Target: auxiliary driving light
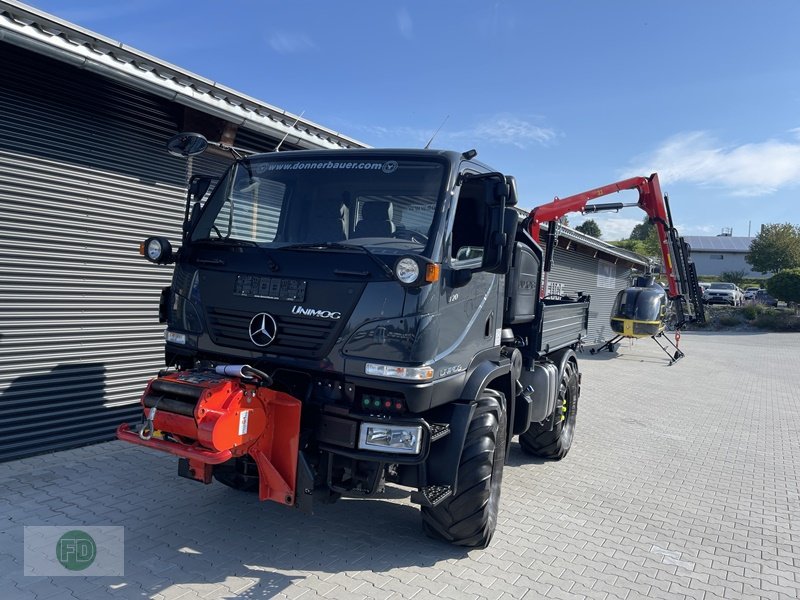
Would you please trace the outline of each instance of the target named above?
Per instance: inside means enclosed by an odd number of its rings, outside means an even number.
[[[358,445],[359,449],[391,453],[408,454],[418,454],[421,448],[422,432],[422,426],[406,426],[362,423]]]

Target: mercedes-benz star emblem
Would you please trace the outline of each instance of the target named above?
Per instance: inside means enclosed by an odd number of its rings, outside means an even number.
[[[273,317],[267,313],[259,313],[252,318],[249,325],[249,335],[252,342],[256,345],[262,347],[269,345],[275,338],[277,331],[277,325]]]

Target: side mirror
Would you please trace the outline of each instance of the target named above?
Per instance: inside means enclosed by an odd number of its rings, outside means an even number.
[[[516,235],[519,218],[515,209],[502,206],[490,206],[484,248],[484,259],[482,265],[482,270],[492,273],[506,273],[509,266],[509,261]]]
[[[516,206],[518,202],[517,190],[516,181],[513,176],[506,176],[506,183],[509,189],[506,205],[510,207]]]
[[[200,154],[204,152],[208,146],[208,141],[202,134],[196,133],[183,132],[177,134],[169,139],[167,143],[167,150],[171,155],[186,158]]]

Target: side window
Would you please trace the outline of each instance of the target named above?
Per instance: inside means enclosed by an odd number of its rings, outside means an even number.
[[[458,197],[452,231],[450,253],[452,258],[458,261],[481,259],[483,255],[484,233],[486,210],[483,198],[484,190],[484,185],[482,181],[472,181],[467,180],[462,186]]]

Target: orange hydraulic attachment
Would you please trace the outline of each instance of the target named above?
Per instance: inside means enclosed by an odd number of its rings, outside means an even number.
[[[165,451],[188,460],[188,476],[210,484],[214,465],[249,454],[257,464],[259,479],[259,496],[261,500],[271,500],[288,505],[294,505],[298,456],[301,403],[297,398],[268,388],[248,379],[202,370],[190,370],[171,373],[151,380],[142,398],[146,424],[141,432],[134,431],[125,423],[117,428],[117,437],[121,440]]]

